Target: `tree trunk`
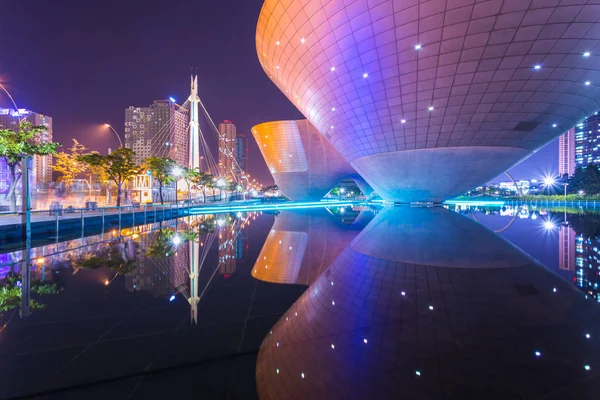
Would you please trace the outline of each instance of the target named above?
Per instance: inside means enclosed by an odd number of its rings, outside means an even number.
[[[164,203],[163,198],[162,183],[159,182],[159,194],[161,205],[165,204]]]
[[[118,183],[120,184],[117,184],[117,198],[116,203],[117,207],[120,207],[121,203],[121,189],[122,183]]]
[[[206,186],[203,186],[203,202],[206,203]]]
[[[9,187],[8,192],[6,196],[10,203],[10,207],[12,212],[17,212],[17,204],[16,189],[19,179],[16,172],[17,164],[8,164],[11,177],[11,183]]]

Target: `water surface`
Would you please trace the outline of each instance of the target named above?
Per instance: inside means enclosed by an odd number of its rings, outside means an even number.
[[[598,296],[600,213],[578,209],[433,207],[429,208],[361,206],[195,216],[33,248],[29,272],[23,277],[22,251],[0,255],[0,283],[4,291],[0,310],[0,398],[27,396],[51,398],[152,398],[184,394],[204,398],[278,398],[517,399],[597,398],[600,330]],[[32,301],[27,307],[20,289],[29,277]]]

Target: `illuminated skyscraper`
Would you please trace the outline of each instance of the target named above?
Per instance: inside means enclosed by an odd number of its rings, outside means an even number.
[[[125,147],[131,149],[136,153],[135,162],[140,163],[145,159],[152,156],[161,157],[169,157],[182,166],[187,166],[189,154],[188,147],[188,128],[189,124],[187,111],[170,100],[158,100],[148,107],[130,107],[125,110]]]
[[[600,151],[598,146],[600,145],[600,116],[594,114],[577,125],[574,132],[575,162],[577,167],[584,167],[591,163],[600,163]]]
[[[561,177],[565,175],[570,176],[574,175],[575,167],[575,129],[573,128],[568,131],[559,137],[559,164],[558,166],[559,174]]]
[[[226,120],[218,125],[219,137],[219,174],[221,177],[232,176],[234,169],[234,161],[236,157],[236,127],[230,120]]]
[[[237,133],[235,141],[236,145],[236,160],[239,166],[242,171],[246,172],[247,164],[247,153],[248,149],[247,140],[247,136],[241,133]]]
[[[0,109],[0,126],[6,129],[19,130],[19,121],[23,118],[34,126],[44,126],[48,129],[43,132],[39,139],[44,142],[51,142],[53,139],[52,118],[48,116],[24,109],[15,110],[9,109]],[[33,162],[35,173],[35,181],[37,184],[51,182],[52,180],[52,164],[53,158],[51,154],[46,156],[34,156]],[[4,174],[0,165],[0,194],[2,191],[2,187],[7,184],[2,182]]]

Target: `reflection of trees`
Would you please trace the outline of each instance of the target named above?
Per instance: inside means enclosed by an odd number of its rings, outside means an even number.
[[[134,270],[139,262],[139,245],[131,239],[125,240],[120,238],[101,247],[94,253],[85,254],[73,260],[73,268],[80,268],[95,269],[107,267],[119,274],[123,275]]]
[[[5,279],[3,284],[0,288],[0,312],[4,312],[13,309],[18,308],[22,302],[22,294],[21,275],[14,272],[10,272]],[[30,292],[35,294],[42,295],[53,294],[57,294],[59,291],[55,284],[46,283],[39,280],[36,280],[31,282]],[[29,304],[30,310],[41,309],[45,308],[45,305],[31,298]]]
[[[573,228],[577,235],[581,235],[587,238],[600,238],[600,214],[587,214],[573,214],[569,215],[568,220],[570,224]]]
[[[147,256],[154,259],[160,259],[169,257],[175,254],[179,244],[187,241],[196,240],[200,235],[193,229],[180,232],[170,229],[159,229],[158,231],[154,232],[146,249],[145,254]],[[176,236],[178,237],[178,241],[174,241]]]

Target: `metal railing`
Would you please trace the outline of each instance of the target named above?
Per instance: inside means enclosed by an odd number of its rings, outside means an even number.
[[[161,220],[176,218],[186,215],[186,211],[198,205],[187,201],[181,201],[176,203],[167,203],[163,204],[157,203],[137,205],[110,206],[93,208],[88,208],[71,207],[63,208],[57,207],[48,209],[36,210],[31,210],[31,218],[33,224],[54,222],[54,231],[57,237],[60,235],[60,231],[61,225],[75,223],[79,224],[78,229],[85,230],[86,224],[86,219],[94,218],[102,227],[102,233],[107,222],[118,222],[118,228],[122,230],[124,221],[129,222],[126,227],[144,224]],[[19,217],[24,214],[21,212],[0,212],[0,225],[17,225],[22,224],[20,220],[15,219],[14,222],[3,221],[3,217]]]
[[[600,201],[596,200],[505,200],[504,203],[512,206],[530,205],[548,207],[569,206],[585,208],[593,208],[600,207]]]

